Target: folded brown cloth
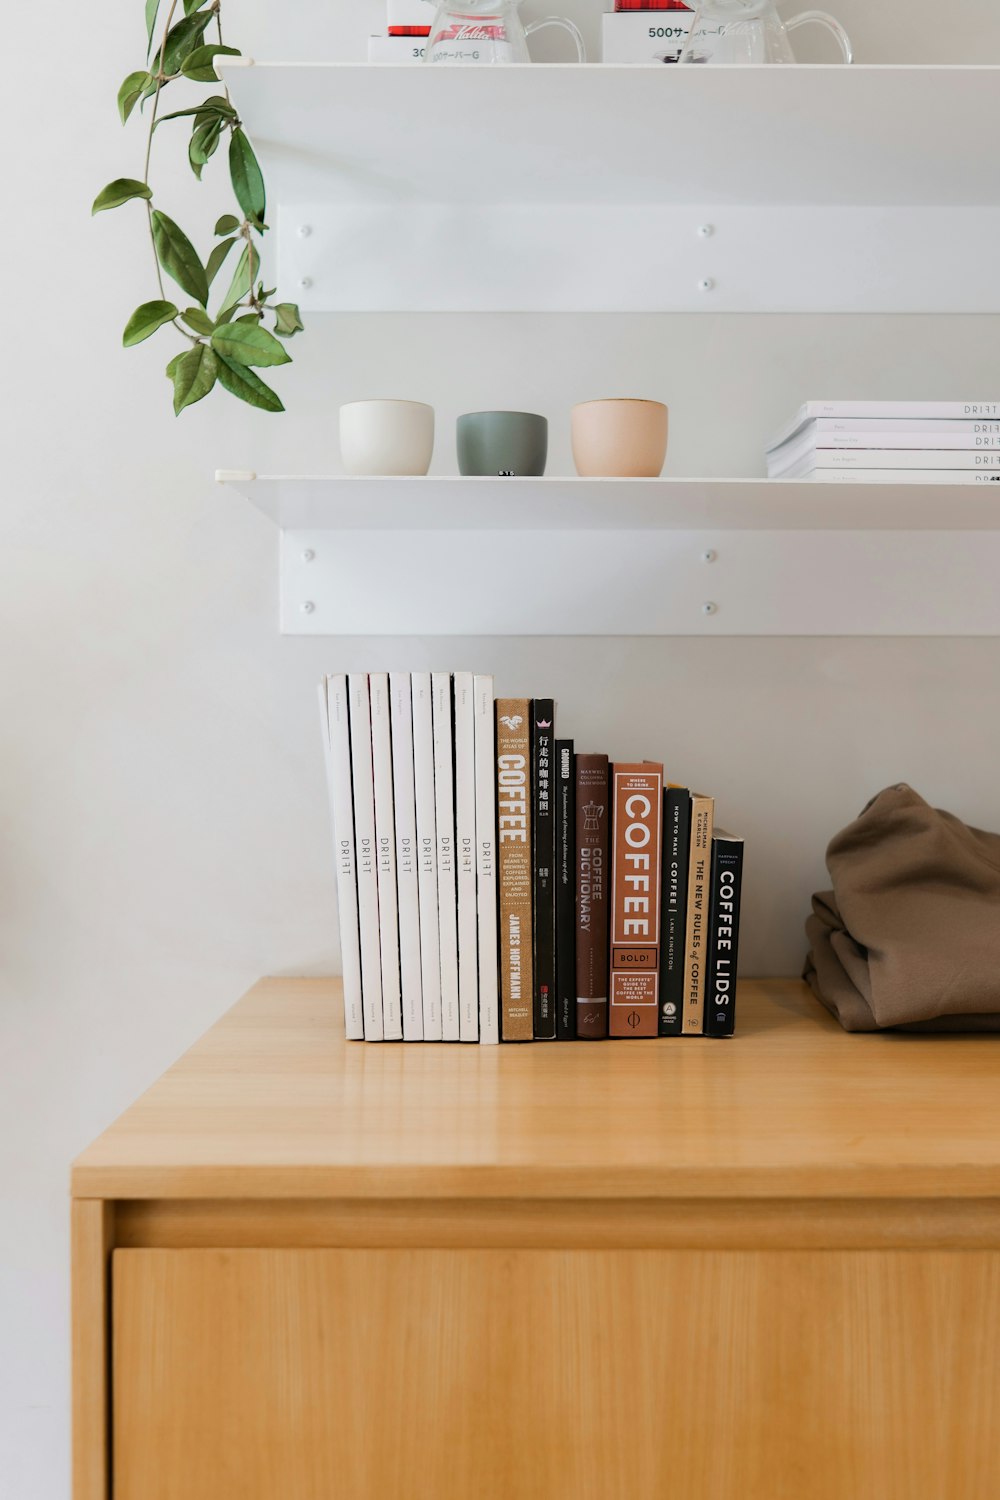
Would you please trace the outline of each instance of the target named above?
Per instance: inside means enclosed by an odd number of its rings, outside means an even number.
[[[884,790],[828,845],[827,864],[835,890],[816,894],[806,929],[811,946],[804,973],[815,994],[849,1032],[893,1028],[924,1031],[1000,1031],[1000,836],[969,827],[949,813],[933,809],[907,785],[897,785]]]

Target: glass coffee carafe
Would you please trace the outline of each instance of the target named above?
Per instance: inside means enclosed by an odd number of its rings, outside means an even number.
[[[453,0],[443,0],[437,7],[424,52],[424,63],[434,65],[486,65],[531,63],[526,37],[545,26],[558,26],[568,31],[575,41],[578,63],[586,62],[585,46],[579,29],[570,20],[560,17],[549,17],[524,27],[517,12],[517,0],[466,0],[462,5]]]
[[[843,27],[831,16],[819,10],[806,11],[785,21],[779,17],[775,0],[703,0],[698,4],[687,41],[679,57],[680,64],[749,64],[796,63],[788,33],[809,22],[819,23],[831,31],[839,43],[845,64],[853,61],[852,44]]]

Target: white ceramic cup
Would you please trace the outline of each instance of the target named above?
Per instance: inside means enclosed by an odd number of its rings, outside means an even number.
[[[342,405],[339,412],[341,456],[345,471],[352,475],[425,475],[430,467],[434,441],[434,409],[423,403],[404,400],[365,400]]]

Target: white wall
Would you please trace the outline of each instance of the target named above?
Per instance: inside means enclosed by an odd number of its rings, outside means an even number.
[[[802,957],[801,923],[828,838],[880,785],[902,777],[965,817],[1000,828],[995,749],[1000,722],[1000,644],[993,641],[303,641],[276,636],[276,536],[261,516],[210,482],[214,466],[303,469],[336,466],[336,404],[358,394],[416,394],[440,409],[440,468],[453,469],[448,430],[460,408],[514,403],[551,414],[554,472],[569,465],[565,411],[579,397],[630,390],[670,401],[672,473],[759,473],[762,436],[808,393],[942,397],[997,388],[998,318],[318,318],[280,383],[290,415],[259,418],[221,395],[173,420],[163,373],[169,339],[123,354],[119,331],[132,307],[152,294],[139,209],[88,220],[91,197],[106,180],[139,167],[139,132],[118,127],[113,95],[140,52],[140,0],[113,0],[101,9],[66,3],[45,12],[52,34],[39,53],[38,11],[14,6],[5,20],[8,65],[1,95],[4,191],[2,392],[4,477],[0,515],[0,1492],[11,1500],[63,1500],[68,1493],[67,1168],[70,1159],[261,973],[330,972],[337,962],[329,840],[314,717],[314,683],[324,668],[466,664],[496,672],[501,692],[556,692],[566,729],[615,753],[664,755],[672,774],[716,789],[726,821],[750,836],[746,971],[796,973]],[[932,0],[838,0],[865,60],[1000,59],[1000,20],[994,0],[964,0],[947,15]],[[377,4],[261,5],[233,0],[230,31],[260,55],[359,55]],[[209,223],[226,191],[217,171],[200,194],[170,151],[158,172],[168,203]],[[593,32],[600,4],[581,0],[573,8]]]

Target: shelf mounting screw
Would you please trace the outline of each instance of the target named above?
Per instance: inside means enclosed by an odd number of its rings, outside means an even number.
[[[717,558],[717,552],[713,549],[710,548],[703,551],[701,555],[701,561],[706,564],[712,564]]]
[[[698,229],[698,236],[703,239],[712,237],[715,232],[715,225],[708,223],[702,223]]]
[[[718,612],[718,605],[713,601],[705,601],[702,606],[702,613],[705,615],[713,615]]]
[[[302,613],[307,615],[312,614],[315,610],[315,603],[310,600],[306,600],[301,607]]]
[[[716,284],[713,278],[709,277],[702,277],[698,283],[698,289],[703,292],[709,292],[715,289]]]
[[[302,561],[306,563],[310,563],[314,560],[316,555],[314,550],[308,547],[302,554]]]
[[[298,285],[301,290],[307,290],[313,286],[312,277],[304,276],[299,279]]]
[[[306,224],[302,224],[298,228],[297,234],[300,239],[306,239],[311,235],[312,229],[310,225]]]

